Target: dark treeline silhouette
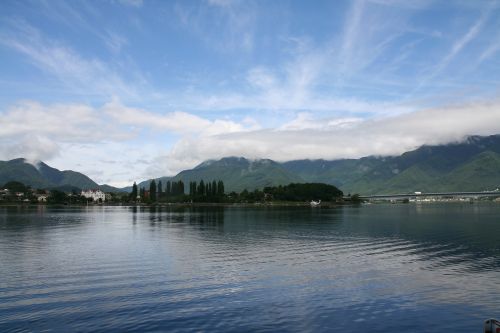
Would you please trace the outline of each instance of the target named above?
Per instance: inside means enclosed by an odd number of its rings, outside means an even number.
[[[226,194],[223,180],[201,181],[191,181],[186,187],[183,181],[168,181],[164,184],[160,181],[152,180],[147,188],[133,184],[131,193],[107,193],[105,203],[119,204],[128,203],[144,203],[148,204],[165,203],[260,203],[287,202],[301,202],[306,203],[312,200],[321,200],[325,202],[338,202],[345,201],[354,203],[360,201],[359,195],[353,195],[344,200],[342,191],[331,185],[319,183],[291,184],[283,186],[266,187],[262,190],[257,189],[252,191],[244,190],[239,193],[233,192]],[[94,203],[92,198],[87,198],[76,189],[53,188],[49,190],[45,189],[33,189],[21,183],[12,181],[5,184],[0,189],[0,203],[23,202],[29,203],[80,204],[87,204]],[[99,203],[104,202],[99,199]]]
[[[224,185],[223,181],[219,180],[219,181],[206,182],[202,180],[198,184],[195,180],[189,183],[189,196],[193,202],[223,202],[225,198],[224,193],[225,195]]]
[[[271,196],[271,199],[282,201],[299,201],[316,200],[331,201],[343,197],[343,192],[336,187],[335,186],[322,183],[307,183],[303,184],[293,183],[285,186],[269,187],[265,187],[263,191],[267,196]]]
[[[160,181],[157,185],[155,180],[151,180],[148,192],[145,188],[140,188],[138,201],[147,203],[164,202],[189,202],[212,203],[238,203],[293,202],[307,202],[313,200],[321,200],[325,202],[339,202],[343,200],[343,192],[336,187],[332,185],[321,183],[295,183],[270,187],[266,187],[262,190],[257,189],[252,191],[244,190],[240,193],[232,192],[226,195],[225,191],[224,182],[220,180],[207,181],[203,180],[189,182],[185,193],[185,187],[183,181],[168,181],[165,186],[165,191],[163,191],[163,185]]]
[[[139,201],[146,202],[185,202],[189,201],[196,202],[223,202],[225,197],[224,184],[222,180],[216,181],[215,180],[206,182],[202,180],[199,182],[193,181],[189,183],[188,193],[185,192],[185,185],[182,180],[176,181],[167,181],[164,188],[160,180],[157,185],[156,180],[152,180],[149,185],[149,189],[142,187],[140,189],[137,198],[137,186],[134,182],[130,198],[135,198]]]
[[[266,187],[262,190],[256,189],[252,191],[244,190],[240,193],[232,192],[227,195],[227,202],[251,203],[255,203],[259,202],[263,203],[268,202],[308,202],[312,200],[321,200],[325,202],[339,202],[343,200],[343,192],[336,187],[335,186],[321,183],[294,183],[284,186],[282,185],[270,187]]]

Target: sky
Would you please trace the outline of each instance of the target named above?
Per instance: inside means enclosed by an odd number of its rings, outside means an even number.
[[[442,144],[461,141],[468,135],[500,135],[500,1],[439,0],[267,1],[210,0],[156,1],[143,0],[59,1],[2,0],[0,6],[0,161],[21,157],[34,162],[41,160],[56,168],[81,171],[99,183],[122,186],[153,177],[173,175],[207,160],[231,156],[277,160],[357,158],[370,155],[397,155],[425,144]]]

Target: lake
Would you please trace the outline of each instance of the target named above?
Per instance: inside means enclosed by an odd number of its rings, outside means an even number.
[[[179,332],[201,331],[212,332],[302,332],[306,331],[369,332],[482,332],[484,319],[500,316],[500,204],[496,203],[448,204],[386,204],[330,208],[286,207],[279,208],[229,207],[0,207],[0,332],[156,332],[160,331]]]

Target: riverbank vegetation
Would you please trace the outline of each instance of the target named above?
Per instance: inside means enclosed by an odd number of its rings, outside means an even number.
[[[164,184],[153,180],[149,183],[149,188],[138,187],[136,183],[133,184],[131,193],[106,193],[105,200],[95,200],[82,196],[83,192],[42,189],[32,189],[19,182],[10,182],[1,187],[0,202],[7,203],[17,202],[47,204],[92,204],[96,203],[119,204],[153,204],[184,203],[189,204],[200,203],[204,204],[259,203],[307,203],[313,200],[327,202],[343,202],[343,192],[334,186],[320,183],[311,183],[301,184],[295,183],[287,185],[271,186],[251,191],[244,190],[239,193],[235,192],[226,193],[223,180],[213,180],[209,181],[201,180],[199,182],[193,181],[186,185],[181,181],[169,181]]]

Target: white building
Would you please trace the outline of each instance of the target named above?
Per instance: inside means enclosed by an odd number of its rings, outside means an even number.
[[[105,193],[98,189],[94,189],[92,190],[82,190],[81,195],[87,198],[92,198],[94,202],[95,201],[99,201],[100,198],[103,203],[105,200]]]
[[[46,194],[35,194],[36,199],[37,197],[38,202],[46,202],[48,197],[48,195]]]

